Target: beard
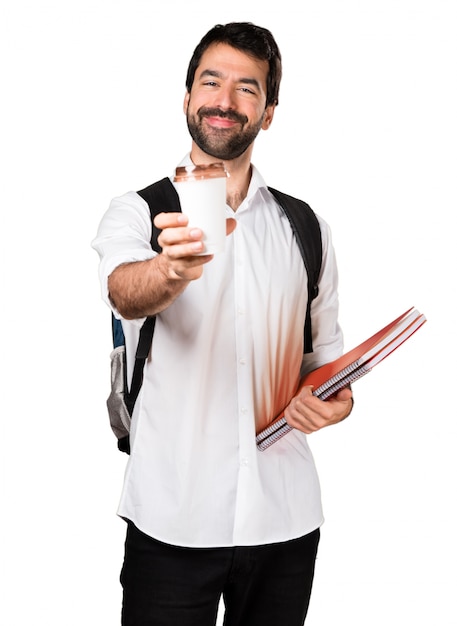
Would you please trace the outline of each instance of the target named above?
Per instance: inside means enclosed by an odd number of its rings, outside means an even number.
[[[259,121],[251,125],[248,124],[248,117],[234,111],[224,111],[217,108],[201,107],[195,115],[191,115],[188,109],[186,117],[188,129],[191,136],[196,145],[204,152],[209,155],[224,161],[235,159],[245,152],[247,148],[251,145],[257,136],[261,129],[264,117],[263,114]],[[229,119],[238,122],[240,126],[239,131],[235,128],[212,128],[206,131],[203,124],[204,117],[215,117],[213,116]]]

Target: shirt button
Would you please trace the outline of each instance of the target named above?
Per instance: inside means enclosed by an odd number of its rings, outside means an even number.
[[[242,458],[240,462],[241,466],[244,466],[245,467],[249,465],[249,460],[246,458]]]
[[[239,361],[239,362],[241,365],[245,365],[246,364],[246,360],[245,358],[241,358]]]

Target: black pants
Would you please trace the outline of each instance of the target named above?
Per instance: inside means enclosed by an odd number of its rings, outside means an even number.
[[[133,524],[129,522],[125,546],[125,558],[121,576],[123,591],[122,626],[215,626],[219,599],[223,596],[225,605],[224,626],[302,626],[306,617],[311,591],[320,532],[317,530],[301,538],[287,542],[261,546],[198,549],[176,547],[156,541],[138,530]]]

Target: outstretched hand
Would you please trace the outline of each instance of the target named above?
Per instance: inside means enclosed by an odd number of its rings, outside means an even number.
[[[158,242],[162,249],[161,255],[169,278],[180,278],[187,281],[198,279],[202,274],[204,265],[213,259],[213,255],[200,255],[204,249],[202,229],[196,228],[188,228],[188,217],[181,213],[159,213],[154,220],[154,225],[162,231],[158,238]],[[229,217],[226,221],[226,235],[232,233],[236,226],[236,220]]]

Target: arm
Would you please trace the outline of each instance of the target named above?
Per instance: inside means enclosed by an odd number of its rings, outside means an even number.
[[[194,228],[187,228],[188,218],[180,213],[160,213],[154,220],[155,226],[162,230],[158,240],[163,251],[152,259],[119,265],[108,278],[108,286],[110,297],[120,314],[126,319],[132,319],[155,315],[169,306],[184,290],[190,281],[198,279],[202,274],[204,265],[212,259],[212,255],[196,256],[203,249],[202,230]],[[227,234],[233,231],[236,224],[235,220],[227,220]]]
[[[338,300],[338,274],[335,253],[332,242],[330,229],[326,223],[321,220],[321,228],[323,248],[322,268],[319,284],[319,294],[311,306],[314,352],[304,355],[301,376],[340,356],[343,350],[343,336],[338,320],[339,305]],[[308,434],[330,425],[340,422],[350,414],[353,404],[352,392],[350,388],[343,389],[330,399],[323,401],[312,395],[313,388],[309,386],[300,386],[285,411],[284,415],[289,425]]]

